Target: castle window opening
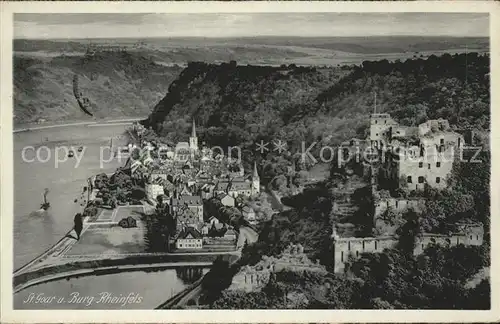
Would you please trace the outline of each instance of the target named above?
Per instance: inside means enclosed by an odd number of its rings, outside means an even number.
[[[440,167],[441,166],[441,162],[436,162],[436,167]]]
[[[379,121],[375,120],[375,124],[377,124],[377,122]]]
[[[444,144],[444,140],[442,137],[440,140],[440,144],[443,145]]]
[[[343,261],[344,257],[343,259],[344,253],[345,252],[341,251],[341,262],[343,262]]]
[[[440,183],[440,177],[436,177],[436,183]]]
[[[384,124],[388,123],[387,122],[387,120],[384,120]]]
[[[356,257],[360,256],[359,255],[359,251],[356,251]]]
[[[375,250],[377,250],[377,241],[375,241],[374,244]]]
[[[363,240],[362,244],[362,248],[364,251],[365,247],[365,243]]]
[[[429,162],[428,167],[428,169],[431,169],[431,164]]]
[[[418,179],[418,183],[424,183],[424,177],[423,176],[419,176]]]
[[[413,177],[409,176],[407,178],[407,183],[412,183],[412,178]]]
[[[473,238],[473,236],[471,234],[470,237],[471,241]]]
[[[422,168],[423,166],[423,162],[419,162],[419,168]]]
[[[348,242],[348,250],[349,252],[351,248],[350,243],[351,242]]]
[[[424,250],[424,244],[422,244],[422,250]]]
[[[476,236],[476,240],[479,240],[479,236],[477,234]]]

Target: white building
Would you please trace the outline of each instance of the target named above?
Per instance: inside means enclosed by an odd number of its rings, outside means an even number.
[[[176,243],[176,249],[202,249],[203,245],[202,234],[196,229],[192,227],[185,227],[179,234]]]
[[[159,195],[163,195],[164,194],[164,190],[162,185],[158,184],[146,184],[145,188],[147,200],[154,205],[156,205],[156,200]]]

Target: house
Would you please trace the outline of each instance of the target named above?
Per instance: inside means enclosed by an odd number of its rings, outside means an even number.
[[[246,179],[242,177],[236,177],[231,180],[224,180],[217,182],[214,192],[219,193],[226,193],[230,196],[234,198],[239,196],[243,196],[250,197],[260,193],[260,178],[258,174],[255,162],[253,172],[250,177],[250,179]]]
[[[197,227],[201,226],[200,225],[199,219],[198,217],[191,209],[186,206],[181,206],[181,207],[175,210],[174,217],[176,218],[177,224],[177,230],[181,229],[186,226]]]
[[[202,249],[203,245],[202,238],[202,234],[196,229],[192,227],[185,227],[179,234],[175,243],[177,249]]]
[[[204,224],[201,230],[202,235],[206,236],[207,235],[208,235],[210,229],[210,225],[209,224],[205,224],[205,226]]]
[[[204,199],[209,199],[212,197],[215,186],[215,184],[211,183],[206,183],[201,185],[200,190],[201,197]]]
[[[209,224],[211,223],[206,224],[208,228],[208,231],[207,236],[216,237],[223,237],[223,236],[226,231],[226,226],[224,223],[218,222],[212,222],[214,223]]]
[[[235,240],[237,239],[237,235],[235,231],[231,228],[227,230],[224,234],[224,239],[229,240]]]
[[[245,220],[249,222],[250,224],[254,224],[256,221],[256,214],[253,208],[247,205],[245,206],[244,206],[242,210],[242,214]]]
[[[150,178],[150,181],[156,181],[161,179],[162,180],[166,181],[170,172],[169,170],[163,169],[160,169],[152,171]]]
[[[232,207],[236,206],[235,205],[235,199],[229,195],[225,193],[222,193],[218,195],[217,198],[221,201],[222,205]]]
[[[184,195],[177,198],[172,198],[171,201],[170,207],[173,214],[177,212],[180,208],[185,206],[191,210],[196,216],[198,223],[203,223],[203,203],[201,197],[199,196]]]
[[[208,222],[210,225],[211,226],[215,224],[215,225],[220,223],[219,219],[214,216],[211,216],[208,221]]]
[[[191,155],[191,151],[187,142],[178,142],[175,148],[174,159],[176,162],[180,162],[184,163],[190,159]]]
[[[158,196],[164,194],[164,190],[162,185],[158,184],[146,184],[145,188],[146,194],[147,199],[151,204],[156,205],[156,201]]]

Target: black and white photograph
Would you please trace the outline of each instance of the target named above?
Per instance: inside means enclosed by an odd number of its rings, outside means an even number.
[[[496,310],[492,302],[491,255],[492,237],[490,190],[493,147],[490,87],[491,19],[489,12],[403,12],[323,12],[115,12],[94,12],[13,12],[12,21],[12,83],[1,82],[12,89],[9,137],[8,153],[12,155],[12,188],[2,180],[2,192],[12,192],[12,214],[1,214],[13,221],[7,230],[12,233],[12,260],[2,258],[2,264],[11,262],[12,310],[79,310],[301,310]]]

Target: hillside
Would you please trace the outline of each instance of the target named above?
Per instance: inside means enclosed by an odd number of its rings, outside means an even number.
[[[368,124],[368,116],[374,109],[374,93],[377,93],[377,111],[390,113],[404,125],[414,125],[431,118],[448,118],[452,127],[470,127],[483,131],[489,130],[489,55],[470,54],[431,56],[427,59],[414,59],[391,63],[386,60],[375,62],[365,61],[361,66],[324,68],[287,66],[276,67],[240,66],[235,63],[218,65],[201,63],[191,63],[170,86],[168,95],[158,103],[146,123],[151,126],[161,135],[171,140],[179,139],[188,133],[190,119],[194,118],[200,126],[200,137],[209,144],[223,146],[240,145],[253,151],[255,141],[277,139],[286,140],[291,151],[301,150],[301,141],[312,143],[319,140],[333,146],[352,136],[364,137]]]
[[[113,117],[127,117],[146,116],[154,105],[165,95],[167,86],[180,73],[181,67],[168,67],[156,64],[151,60],[139,55],[126,52],[113,52],[97,52],[93,57],[77,56],[59,56],[51,58],[43,57],[28,57],[15,55],[13,59],[14,90],[14,125],[35,122],[40,119],[48,121],[80,120],[84,121],[88,120]],[[80,109],[73,93],[73,77],[78,74],[79,90],[89,101],[89,110],[93,113],[93,117],[88,116]]]
[[[86,40],[82,39],[66,40],[38,40],[14,39],[14,51],[36,51],[59,52],[64,51],[85,52],[89,43],[98,46],[102,44],[132,48],[169,49],[177,49],[171,52],[182,54],[184,50],[224,47],[229,48],[256,45],[272,47],[287,47],[316,48],[361,54],[380,54],[410,52],[420,52],[440,50],[461,49],[467,47],[471,50],[489,51],[489,39],[485,37],[457,37],[435,36],[382,36],[360,37],[296,37],[274,36],[259,36],[257,37],[221,38],[187,37],[167,38],[156,38],[134,39],[130,38],[110,39],[100,39]],[[210,61],[209,58],[203,61]]]

